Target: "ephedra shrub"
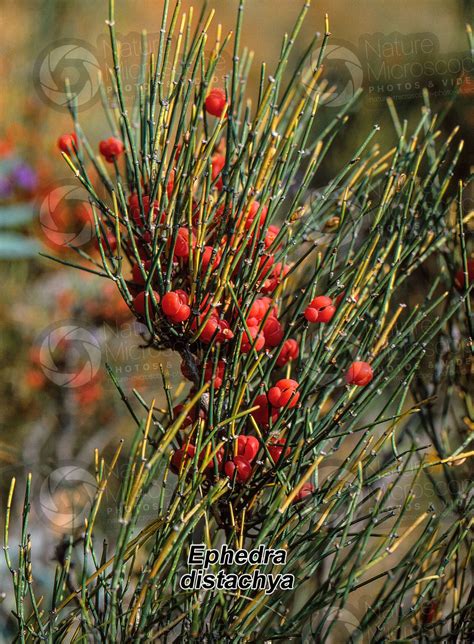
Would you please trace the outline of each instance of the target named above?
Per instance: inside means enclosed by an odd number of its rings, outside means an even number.
[[[133,443],[124,448],[117,435],[117,452],[111,462],[97,461],[98,491],[88,519],[59,564],[49,606],[39,604],[30,562],[35,550],[27,534],[28,485],[19,566],[6,554],[15,579],[19,638],[85,641],[330,641],[388,641],[403,637],[440,638],[449,631],[460,637],[468,630],[468,496],[465,492],[414,501],[413,480],[430,480],[449,468],[449,477],[464,480],[468,439],[431,448],[419,410],[430,403],[430,392],[420,396],[419,373],[427,378],[426,352],[455,319],[462,325],[469,311],[469,281],[461,186],[452,185],[453,172],[462,146],[454,131],[445,141],[427,104],[413,132],[392,110],[398,142],[394,149],[380,150],[376,125],[323,190],[312,191],[330,150],[347,127],[356,97],[330,122],[320,126],[321,65],[309,65],[312,46],[293,74],[286,65],[309,6],[304,5],[293,30],[283,40],[279,61],[271,74],[263,64],[257,93],[250,98],[247,83],[253,55],[244,47],[243,2],[239,8],[235,32],[210,42],[211,13],[198,18],[165,1],[158,50],[145,53],[134,107],[123,93],[113,1],[108,20],[113,54],[114,102],[103,102],[110,124],[101,141],[91,142],[79,121],[73,95],[69,103],[75,129],[57,142],[69,167],[89,193],[100,255],[89,255],[79,248],[76,266],[113,282],[144,329],[144,342],[158,351],[173,349],[180,357],[184,391],[177,397],[163,372],[167,409],[158,409],[153,400],[120,392],[137,430]],[[182,584],[192,543],[203,543],[208,548],[283,549],[287,561],[259,564],[259,571],[294,579],[270,593],[261,587],[189,588]],[[109,523],[103,546],[96,525],[110,477],[121,452],[129,450],[128,465],[120,487],[119,521]],[[138,529],[143,498],[157,480],[162,490],[155,520]],[[226,563],[207,572],[253,576],[257,565]],[[225,51],[234,61],[221,86],[213,85],[214,70]],[[420,269],[437,266],[440,274],[421,293]],[[463,270],[464,282],[455,289],[443,257]],[[79,586],[71,589],[69,570],[74,563]]]

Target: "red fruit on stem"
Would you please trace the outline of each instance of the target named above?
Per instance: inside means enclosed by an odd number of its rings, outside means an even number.
[[[188,296],[184,290],[177,290],[175,291],[170,291],[164,295],[161,303],[161,307],[164,313],[169,319],[171,321],[175,323],[181,323],[185,321],[190,317],[191,311],[188,302]]]
[[[234,334],[230,328],[229,324],[226,320],[218,319],[218,325],[219,331],[216,338],[216,342],[219,343],[231,340],[234,336]]]
[[[274,225],[270,225],[265,236],[264,241],[265,248],[268,249],[274,242],[276,238],[280,232],[280,228]]]
[[[218,154],[213,156],[211,161],[212,173],[212,177],[213,183],[217,178],[216,186],[219,191],[223,188],[223,181],[222,176],[220,176],[223,169],[226,161],[224,156]]]
[[[255,318],[259,322],[264,318],[266,314],[271,303],[271,299],[266,297],[262,297],[255,300],[251,306],[248,315],[248,319],[252,319]],[[275,316],[276,314],[276,306],[275,308]]]
[[[183,429],[192,424],[196,421],[197,412],[195,405],[188,413],[181,427]],[[182,402],[173,408],[173,418],[176,419],[182,412],[185,406]],[[205,413],[203,409],[199,409],[199,418],[206,418]]]
[[[141,291],[133,300],[133,305],[136,312],[142,317],[146,317],[145,308],[145,303],[148,298],[148,309],[149,317],[153,320],[153,305],[151,299],[151,297],[146,295],[146,291]],[[153,293],[157,303],[161,300],[159,294],[154,290]]]
[[[191,312],[189,305],[185,304],[183,304],[178,312],[174,316],[170,317],[170,320],[174,323],[182,323],[189,319]]]
[[[219,329],[219,324],[217,316],[211,316],[205,324],[199,337],[200,340],[205,343],[210,343],[215,334]]]
[[[143,276],[139,265],[135,264],[132,268],[132,278],[135,283],[142,285],[144,285],[146,280]],[[141,263],[145,271],[145,273],[149,273],[152,263],[150,259],[146,261]]]
[[[129,212],[136,225],[142,226],[148,223],[150,208],[150,198],[147,194],[142,196],[142,200],[144,216],[142,214],[138,195],[134,193],[130,195],[128,202],[129,206]],[[155,200],[153,203],[153,222],[157,220],[158,216],[159,203]]]
[[[250,205],[249,211],[246,217],[244,226],[245,230],[249,230],[252,226],[256,216],[260,208],[260,202],[256,201],[252,201]],[[260,226],[264,225],[267,216],[268,210],[268,206],[263,206],[260,212]],[[257,230],[260,228],[257,224]]]
[[[174,258],[181,258],[185,259],[189,257],[189,237],[190,233],[188,228],[182,227],[178,229],[174,251]],[[192,243],[194,246],[194,235],[192,235]]]
[[[175,451],[171,459],[170,466],[172,470],[175,474],[179,474],[181,468],[186,466],[186,462],[190,459],[193,458],[196,452],[195,446],[187,442],[187,444],[176,451]]]
[[[328,323],[332,318],[336,310],[330,297],[324,296],[319,296],[314,298],[310,304],[306,309],[304,315],[307,320],[311,322]]]
[[[212,449],[204,448],[199,455],[199,462],[201,466],[205,459],[206,460],[205,467],[205,471],[210,471],[214,470],[214,459],[218,460],[217,461],[218,470],[221,471],[222,467],[222,463],[224,455],[224,451],[223,448],[219,449],[216,453],[214,457],[211,458]]]
[[[178,312],[182,305],[182,302],[177,292],[171,291],[165,294],[161,302],[161,306],[163,311],[165,315],[170,317],[174,316]]]
[[[212,246],[205,246],[201,258],[201,269],[202,273],[205,273],[211,261],[213,255],[214,249]],[[212,270],[217,268],[221,260],[221,255],[220,251],[215,252],[214,260],[212,266]]]
[[[205,108],[208,113],[216,117],[221,117],[227,104],[225,91],[220,88],[215,88],[210,91],[205,100]]]
[[[345,375],[346,382],[350,385],[364,386],[368,384],[373,378],[373,371],[371,367],[367,362],[361,361],[354,361],[350,366]]]
[[[315,490],[314,486],[310,483],[309,482],[305,482],[302,486],[301,488],[296,495],[293,502],[298,502],[313,494]]]
[[[268,398],[266,394],[259,394],[256,399],[253,406],[258,406],[259,408],[255,410],[251,413],[254,419],[257,424],[264,428],[268,428],[271,419],[274,424],[278,418],[278,411],[269,404]]]
[[[284,450],[285,452],[284,458],[287,458],[291,452],[291,448],[286,447],[286,438],[272,438],[269,442],[267,447],[271,458],[274,463],[278,463]]]
[[[299,353],[299,349],[297,341],[293,339],[287,339],[284,343],[280,352],[278,356],[276,364],[280,367],[282,367],[288,363],[289,361],[294,360],[298,357]]]
[[[284,265],[281,263],[277,263],[272,270],[271,277],[265,280],[261,288],[261,292],[268,294],[273,292],[277,287],[284,279],[288,273],[290,269],[290,265]]]
[[[222,386],[225,369],[225,362],[219,359],[216,369],[213,383],[216,390]],[[214,366],[213,362],[209,361],[205,364],[204,378],[206,382],[210,382],[212,378],[214,371]]]
[[[63,152],[69,155],[74,149],[78,147],[78,138],[75,132],[68,134],[64,134],[58,138],[57,143],[58,148]]]
[[[284,336],[284,331],[282,326],[280,322],[274,317],[270,316],[267,319],[263,327],[263,332],[265,339],[265,343],[267,347],[275,347],[279,345],[282,340]]]
[[[175,182],[175,172],[176,171],[172,170],[169,176],[169,179],[167,184],[166,189],[168,200],[170,199],[173,193]]]
[[[100,142],[99,146],[99,150],[102,155],[108,163],[112,163],[122,154],[124,150],[124,146],[121,140],[115,137],[109,137],[109,138]]]
[[[242,335],[241,348],[241,353],[249,353],[253,347],[257,352],[263,349],[265,345],[265,337],[263,333],[255,326],[249,326],[248,331],[243,331]]]
[[[234,476],[235,471],[236,473],[236,478],[238,482],[243,483],[247,481],[250,477],[252,473],[252,468],[249,462],[243,457],[238,455],[233,458],[233,460],[227,461],[224,467],[225,474],[232,479]]]
[[[237,438],[237,454],[243,457],[250,463],[255,459],[257,455],[260,448],[260,444],[257,438],[253,436],[239,435]]]
[[[296,391],[299,385],[295,380],[289,379],[282,379],[277,382],[275,386],[270,389],[268,393],[268,400],[273,406],[278,408],[285,407],[287,404],[290,409],[295,407],[299,398],[299,392]]]

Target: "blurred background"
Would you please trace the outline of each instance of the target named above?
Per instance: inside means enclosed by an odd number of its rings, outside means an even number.
[[[2,513],[12,475],[23,481],[26,472],[33,472],[35,504],[31,518],[37,534],[36,557],[43,561],[46,576],[53,545],[83,519],[94,491],[93,465],[94,449],[107,450],[115,446],[118,437],[129,437],[135,428],[118,392],[106,372],[105,364],[111,364],[124,395],[133,397],[134,387],[147,399],[154,397],[163,404],[161,367],[178,387],[179,371],[172,355],[159,355],[141,347],[140,329],[107,281],[40,256],[40,252],[65,261],[79,262],[66,245],[72,243],[94,254],[89,206],[57,149],[57,137],[73,129],[65,103],[64,78],[68,77],[78,97],[80,122],[94,144],[110,134],[100,104],[97,77],[99,71],[107,84],[110,53],[106,28],[107,0],[0,0],[0,84],[0,262],[2,293],[0,300],[1,369],[0,374],[0,457]],[[391,95],[401,118],[417,119],[424,102],[421,88],[425,88],[434,111],[447,111],[441,126],[447,133],[458,123],[466,143],[457,171],[465,177],[473,163],[470,141],[474,127],[474,75],[465,28],[472,19],[472,3],[467,0],[321,0],[313,4],[289,65],[291,69],[316,32],[324,32],[324,13],[328,12],[331,37],[324,62],[326,80],[336,91],[320,106],[321,125],[347,103],[358,89],[364,89],[345,136],[334,148],[314,186],[323,186],[375,124],[382,126],[378,141],[385,150],[397,139],[385,101]],[[256,53],[250,92],[256,92],[260,63],[267,60],[269,71],[278,58],[282,37],[292,26],[302,3],[294,0],[247,0],[242,43]],[[146,26],[150,50],[156,44],[163,3],[159,0],[116,0],[125,89],[132,98],[138,73],[140,32]],[[220,0],[216,5],[215,23],[221,22],[225,32],[234,25],[237,0]],[[223,85],[232,60],[229,54],[216,69],[215,85]],[[204,3],[196,0],[193,7],[198,14]],[[149,514],[153,518],[153,494],[150,495]],[[0,593],[7,582],[2,571]],[[107,501],[113,517],[114,499]]]

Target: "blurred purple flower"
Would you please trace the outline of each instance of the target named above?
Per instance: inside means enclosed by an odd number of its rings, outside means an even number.
[[[12,183],[11,182],[9,178],[4,176],[0,176],[0,199],[6,199],[10,197],[12,193],[13,189]]]
[[[19,162],[13,169],[11,173],[11,177],[14,183],[22,190],[30,192],[34,191],[36,189],[38,181],[36,172],[28,165],[24,163]]]

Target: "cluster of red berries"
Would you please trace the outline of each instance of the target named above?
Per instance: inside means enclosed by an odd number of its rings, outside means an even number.
[[[267,393],[263,393],[257,396],[254,405],[259,408],[251,413],[258,425],[264,428],[268,428],[270,423],[274,424],[283,408],[293,409],[297,404],[300,396],[298,390],[299,385],[296,380],[288,379],[280,379]]]
[[[242,214],[236,217],[227,203],[217,207],[205,229],[207,237],[197,246],[201,224],[198,204],[193,201],[190,224],[180,226],[172,237],[164,241],[171,268],[173,289],[157,292],[158,276],[151,276],[153,251],[154,227],[166,225],[167,214],[160,211],[159,202],[150,198],[149,187],[143,185],[143,195],[129,194],[127,208],[130,221],[139,229],[135,241],[142,262],[132,265],[132,280],[129,286],[133,296],[133,308],[137,316],[154,321],[157,317],[171,325],[184,325],[182,330],[204,345],[228,343],[234,339],[237,327],[240,353],[247,354],[253,351],[273,353],[277,366],[281,368],[299,357],[299,345],[295,338],[287,338],[277,307],[271,295],[288,276],[291,266],[276,261],[276,253],[281,246],[282,230],[276,225],[267,225],[269,206],[255,199],[249,202]],[[201,302],[197,301],[190,279],[195,280],[196,255],[200,273],[212,280],[223,260],[222,245],[226,249],[231,247],[233,261],[230,273],[232,279],[242,271],[245,263],[253,264],[257,295],[249,309],[241,301],[239,314],[227,304],[221,308],[211,303],[211,296],[207,294]],[[254,470],[256,457],[261,447],[259,440],[253,436],[238,436],[232,457],[222,449],[211,460],[205,452],[198,455],[198,462],[211,472],[217,465],[218,470],[239,483],[248,481]],[[270,428],[281,415],[297,406],[301,395],[299,383],[291,378],[283,378],[255,398],[253,418],[262,429]],[[328,324],[331,320],[344,293],[334,300],[324,294],[314,297],[303,312],[308,323]],[[225,381],[227,348],[223,346],[218,362],[208,358],[195,368],[218,390]],[[356,361],[351,364],[345,375],[347,385],[365,386],[373,379],[373,370],[367,362]],[[220,119],[226,112],[228,105],[225,91],[217,88],[210,91],[205,100],[205,110],[210,115]],[[225,153],[220,146],[211,159],[211,176],[215,190],[222,191],[224,186]],[[125,151],[123,142],[113,136],[99,143],[99,152],[108,163],[114,163]],[[284,438],[269,438],[266,447],[273,464],[288,457],[291,451]],[[172,455],[171,468],[179,474],[186,461],[196,455],[196,447],[189,440]],[[62,151],[69,153],[77,147],[76,134],[67,134],[59,139],[58,145]],[[183,424],[184,429],[207,417],[201,409],[188,414]],[[175,192],[175,167],[168,175],[166,194],[170,200]],[[191,372],[183,361],[181,373],[195,384],[196,371]],[[304,484],[296,497],[302,499],[313,491],[311,484]],[[111,232],[110,249],[115,248],[116,240]],[[179,145],[174,159],[179,159],[181,149]],[[174,413],[179,414],[183,405],[175,407]],[[191,250],[193,257],[193,267],[189,270]],[[155,264],[154,270],[162,270]]]
[[[165,294],[161,302],[161,307],[164,314],[170,322],[177,324],[185,321],[191,316],[191,310],[188,304],[188,297],[184,290],[179,290],[175,291],[171,291]]]
[[[260,449],[260,443],[258,439],[251,435],[240,435],[236,437],[234,451],[224,463],[225,453],[224,448],[220,448],[215,455],[218,471],[222,471],[231,479],[235,477],[238,483],[245,483],[253,473],[253,465],[256,459]],[[188,459],[194,457],[196,450],[195,446],[188,439],[184,446],[177,450],[173,455],[171,461],[171,467],[176,474],[185,466]],[[285,450],[286,445],[285,439],[273,439],[268,442],[267,448],[273,463],[277,463],[284,451],[287,458],[292,450],[288,446]],[[204,449],[197,460],[202,464],[207,457],[208,459],[205,466],[205,470],[209,470],[213,469],[213,458],[211,460]]]
[[[304,315],[309,322],[316,323],[326,323],[330,322],[336,311],[336,308],[333,303],[332,299],[327,296],[316,296],[311,302],[305,310]]]

